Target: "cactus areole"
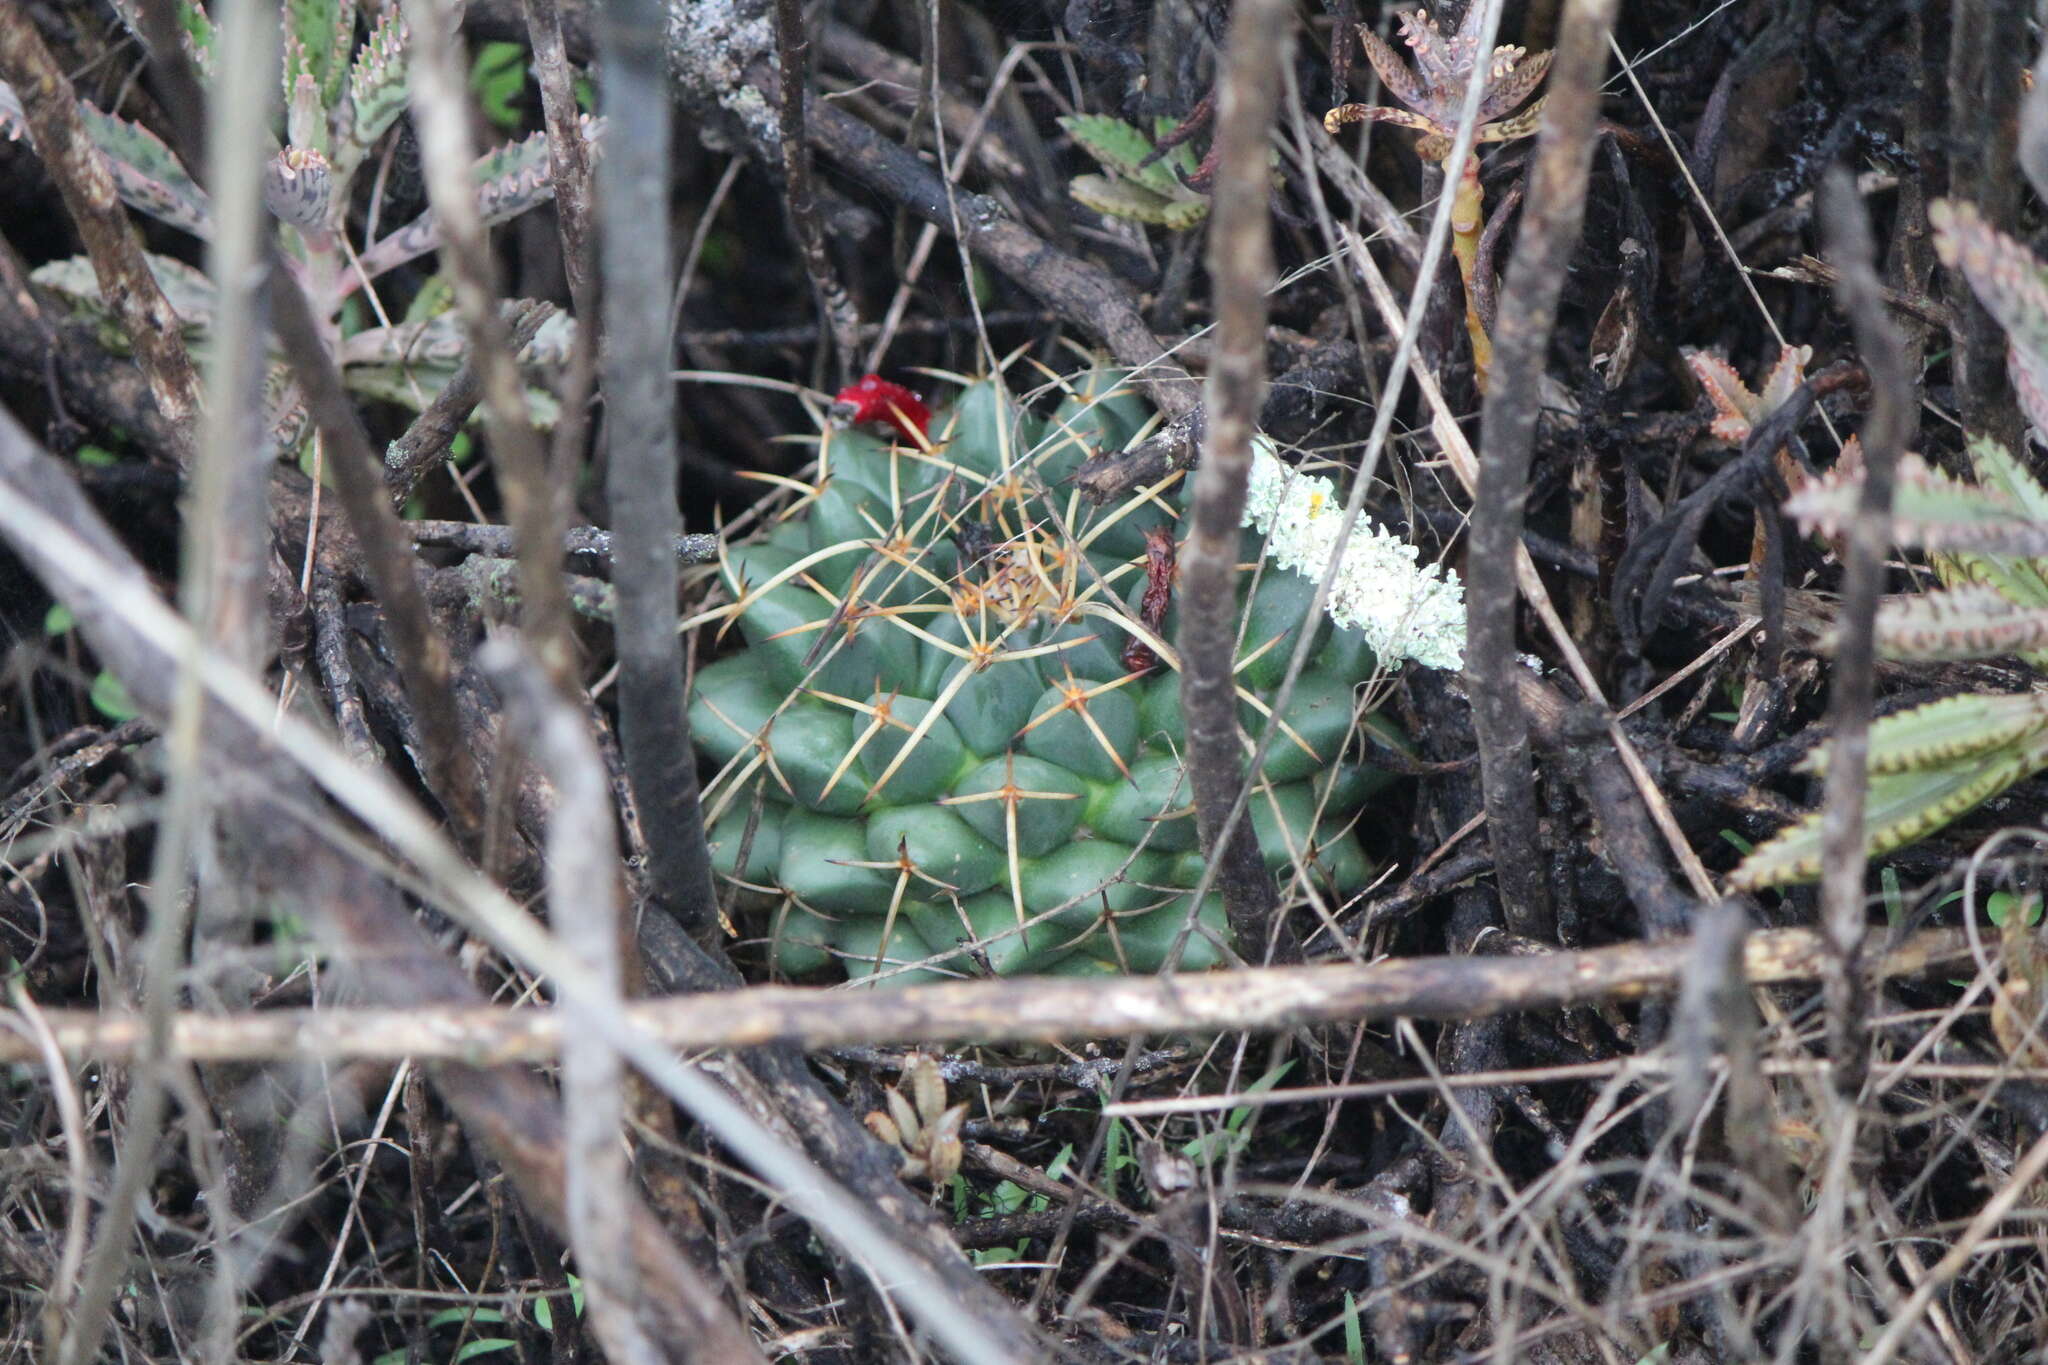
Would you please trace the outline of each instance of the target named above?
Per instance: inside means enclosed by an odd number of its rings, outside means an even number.
[[[816,484],[760,538],[727,547],[721,571],[730,598],[716,659],[698,670],[690,709],[695,742],[720,769],[704,796],[714,858],[740,920],[766,938],[772,963],[789,976],[838,969],[893,985],[968,976],[1156,972],[1186,929],[1180,967],[1196,970],[1222,962],[1228,931],[1218,896],[1192,903],[1204,866],[1192,810],[1173,650],[1172,547],[1181,496],[1171,481],[1122,504],[1093,508],[1063,482],[1096,449],[1120,450],[1152,414],[1115,372],[1076,375],[1050,421],[1031,415],[994,382],[969,384],[920,431],[829,430],[822,436]],[[1361,762],[1360,724],[1400,738],[1357,710],[1356,689],[1377,667],[1362,634],[1308,618],[1315,582],[1264,559],[1264,536],[1246,533],[1238,684],[1246,733],[1260,735],[1300,630],[1319,634],[1259,772],[1249,809],[1269,868],[1297,894],[1339,898],[1363,888],[1371,871],[1353,826],[1386,775]]]

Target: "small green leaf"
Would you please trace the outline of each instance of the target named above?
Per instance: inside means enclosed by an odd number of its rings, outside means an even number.
[[[495,125],[507,131],[516,131],[523,116],[514,103],[524,90],[526,83],[527,52],[521,45],[509,42],[495,41],[482,44],[477,50],[470,73],[470,85],[485,116]]]
[[[2023,899],[2020,894],[2008,891],[1997,891],[1987,896],[1985,902],[1985,914],[1993,925],[2003,929],[2015,906],[2023,904],[2022,922],[2029,926],[2039,925],[2043,914],[2043,899],[2038,893],[2027,893]]]
[[[1170,200],[1141,186],[1097,175],[1082,175],[1074,178],[1069,185],[1070,197],[1095,211],[1139,222],[1183,230],[1206,218],[1207,206],[1203,201],[1185,202]]]
[[[1165,187],[1147,184],[1147,173],[1139,169],[1140,164],[1154,149],[1153,144],[1140,129],[1122,120],[1104,115],[1079,115],[1058,119],[1060,126],[1103,167],[1122,177],[1159,192]]]
[[[119,457],[111,451],[96,445],[88,444],[80,447],[74,457],[81,466],[96,468],[112,467],[120,463]]]
[[[1346,1290],[1344,1300],[1344,1328],[1345,1358],[1348,1365],[1365,1365],[1366,1357],[1362,1325],[1357,1303],[1351,1290]]]
[[[509,1350],[517,1350],[517,1341],[511,1338],[499,1337],[473,1339],[460,1347],[452,1358],[451,1365],[459,1365],[463,1362],[484,1355]]]
[[[89,690],[89,699],[97,710],[107,719],[118,724],[134,718],[140,712],[121,680],[111,672],[103,670],[95,678]]]
[[[48,637],[54,638],[63,636],[75,628],[76,622],[75,617],[68,607],[61,603],[55,603],[46,612],[43,625],[43,632]]]

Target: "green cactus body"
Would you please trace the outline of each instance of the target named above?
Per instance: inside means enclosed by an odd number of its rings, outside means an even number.
[[[746,644],[698,671],[690,712],[697,745],[721,770],[706,796],[715,865],[745,906],[762,908],[773,960],[785,974],[806,975],[836,960],[850,977],[896,984],[987,974],[1158,971],[1180,938],[1185,970],[1221,963],[1228,934],[1219,896],[1192,903],[1204,870],[1185,771],[1177,673],[1165,663],[1134,672],[1124,654],[1140,627],[1149,531],[1176,522],[1180,493],[1165,487],[1123,506],[1091,507],[1061,484],[1094,449],[1121,449],[1152,416],[1116,373],[1096,371],[1067,380],[1071,395],[1046,422],[1020,409],[996,383],[973,383],[933,419],[928,450],[838,429],[823,436],[816,491],[756,541],[729,547],[723,567],[729,622]],[[1357,635],[1317,621],[1318,645],[1280,718],[1249,807],[1269,868],[1329,895],[1358,891],[1373,871],[1351,828],[1385,775],[1345,758],[1356,728],[1354,689],[1376,666]],[[1255,737],[1271,719],[1273,694],[1312,603],[1307,580],[1268,563],[1248,590],[1239,675],[1242,720]],[[1150,639],[1171,643],[1172,614],[1141,627]]]

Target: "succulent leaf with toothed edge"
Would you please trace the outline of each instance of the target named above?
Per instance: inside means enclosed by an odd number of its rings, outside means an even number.
[[[2048,675],[2048,490],[2006,446],[1980,434],[1966,444],[1975,479],[1956,478],[1908,452],[1899,463],[1889,531],[1895,543],[1924,547],[1943,588],[1882,601],[1874,627],[1880,656],[1898,659],[1972,659],[2012,653]],[[2048,686],[2021,694],[1963,694],[1876,719],[1868,732],[1870,776],[1865,816],[1865,848],[1875,857],[1923,838],[2048,767]],[[2048,404],[2040,400],[2048,370],[2048,269],[2026,247],[1992,228],[1968,205],[1937,200],[1928,211],[1941,261],[1962,276],[2008,334],[2009,371],[2038,438],[2048,418]],[[1729,876],[1738,890],[1811,882],[1821,874],[1821,815],[1815,812],[1756,848]],[[1785,506],[1804,531],[1837,536],[1856,513],[1864,470],[1854,436],[1833,471],[1801,488]],[[1822,746],[1806,762],[1808,772],[1824,773],[1830,746]]]
[[[396,4],[369,19],[354,0],[287,0],[283,7],[282,98],[276,129],[262,130],[270,154],[264,170],[263,202],[276,221],[292,273],[324,316],[334,318],[359,288],[440,246],[440,232],[431,210],[357,248],[348,241],[351,183],[406,106],[407,30]],[[78,108],[88,134],[110,172],[119,198],[131,208],[203,240],[213,234],[210,199],[167,145],[147,129],[81,101]],[[356,393],[417,408],[430,403],[456,371],[467,352],[467,337],[453,327],[409,323],[361,330],[336,349],[346,383]],[[490,149],[471,170],[480,213],[488,226],[511,220],[554,197],[546,133]],[[196,273],[163,256],[149,262],[193,344],[203,346],[211,321],[214,290],[201,276],[199,289],[182,277]],[[96,276],[83,256],[48,262],[31,277],[90,316],[103,309]],[[309,427],[303,404],[281,363],[273,363],[270,383],[283,396],[270,435],[287,451]],[[188,50],[204,76],[212,76],[212,26],[202,6],[183,0],[175,6]],[[571,318],[550,319],[552,336],[521,351],[521,365],[535,372],[553,372],[566,354]],[[30,132],[16,93],[0,81],[0,138],[26,139]],[[543,385],[526,390],[536,423],[552,427],[559,407]],[[577,129],[595,154],[601,147],[602,120],[581,116]],[[136,0],[116,0],[117,11],[140,33]],[[105,338],[121,350],[126,338],[111,330]],[[367,19],[364,40],[357,42],[358,21]]]
[[[1219,895],[1191,903],[1203,869],[1184,769],[1171,611],[1145,589],[1171,583],[1170,533],[1185,505],[1178,475],[1124,503],[1094,508],[1062,481],[1096,449],[1120,450],[1146,428],[1152,413],[1118,372],[1094,370],[1061,381],[1067,397],[1042,421],[991,380],[968,384],[932,417],[927,441],[830,428],[821,437],[816,479],[764,533],[725,552],[722,656],[698,670],[691,703],[693,735],[719,772],[704,794],[717,870],[764,919],[773,962],[784,974],[805,975],[836,961],[848,975],[899,984],[985,974],[1155,972],[1193,917],[1180,965],[1195,970],[1223,961],[1228,933]],[[1270,869],[1321,896],[1362,890],[1374,871],[1353,829],[1368,798],[1391,779],[1365,763],[1356,690],[1379,666],[1361,632],[1318,620],[1315,647],[1281,719],[1249,806]],[[1269,559],[1264,531],[1247,530],[1239,684],[1246,733],[1259,735],[1313,599],[1313,581]],[[1305,509],[1269,488],[1267,519]],[[1371,717],[1380,741],[1403,746],[1398,729]],[[1416,583],[1441,590],[1443,577],[1421,572]],[[1301,476],[1327,502],[1331,485]]]

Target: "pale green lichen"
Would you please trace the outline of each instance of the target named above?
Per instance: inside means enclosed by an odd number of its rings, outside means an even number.
[[[1280,459],[1270,444],[1255,438],[1243,524],[1268,536],[1266,556],[1287,569],[1320,580],[1334,560],[1338,565],[1326,606],[1334,623],[1359,631],[1383,661],[1409,658],[1430,668],[1459,669],[1466,630],[1461,582],[1440,566],[1422,564],[1416,547],[1379,528],[1361,515],[1340,547],[1339,536],[1344,518],[1344,501],[1331,481],[1302,473]]]

